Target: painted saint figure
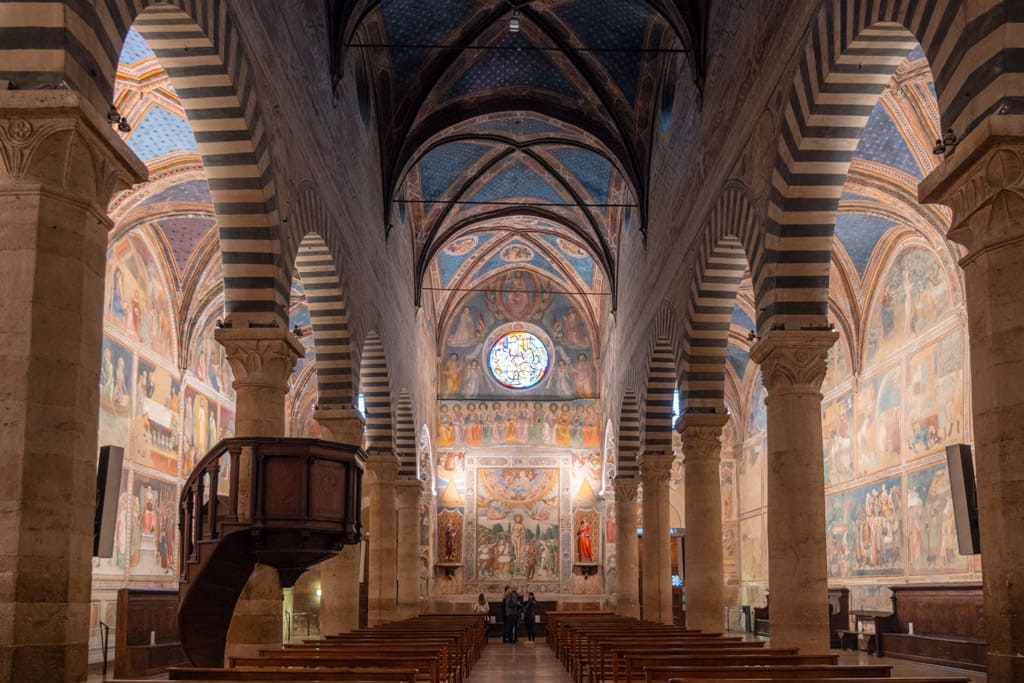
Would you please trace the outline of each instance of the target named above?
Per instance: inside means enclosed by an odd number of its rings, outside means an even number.
[[[591,529],[589,523],[584,519],[580,524],[577,532],[579,545],[579,558],[581,562],[593,562],[593,555],[591,539]]]
[[[447,524],[444,532],[445,536],[444,540],[445,562],[453,562],[457,560],[456,555],[457,548],[456,539],[456,533],[451,524]]]

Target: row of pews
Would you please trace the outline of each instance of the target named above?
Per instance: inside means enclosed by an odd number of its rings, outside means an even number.
[[[969,678],[892,678],[890,665],[841,665],[836,654],[816,655],[801,654],[795,649],[767,647],[764,641],[749,641],[740,636],[709,633],[640,621],[605,612],[549,612],[547,642],[576,683],[701,683],[720,680],[744,681],[793,680],[837,683],[844,682],[899,681],[919,683],[969,683]]]
[[[238,681],[273,683],[301,681],[344,681],[352,683],[464,683],[486,644],[486,622],[482,616],[456,615],[426,615],[341,635],[261,650],[255,657],[229,657],[225,668],[173,668],[169,670],[169,680],[215,683]]]

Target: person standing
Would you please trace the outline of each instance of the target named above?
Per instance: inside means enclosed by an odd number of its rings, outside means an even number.
[[[501,608],[503,616],[502,627],[502,643],[511,643],[512,624],[510,618],[509,606],[512,593],[510,586],[505,585]]]
[[[516,644],[518,637],[518,622],[521,614],[522,602],[522,596],[518,592],[516,587],[512,587],[505,599],[505,616],[507,627],[508,638],[506,642]]]
[[[528,640],[527,645],[533,645],[535,641],[536,598],[532,590],[528,595],[523,605],[523,617]]]

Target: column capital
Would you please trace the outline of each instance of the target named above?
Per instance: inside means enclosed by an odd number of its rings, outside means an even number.
[[[393,451],[381,449],[371,449],[367,454],[365,474],[369,483],[397,483],[400,461],[398,457]]]
[[[1,90],[0,95],[0,185],[15,184],[37,184],[50,193],[61,194],[89,205],[94,212],[106,218],[106,209],[112,195],[148,178],[147,169],[89,102],[74,90]]]
[[[288,382],[297,360],[305,354],[305,349],[294,334],[283,328],[250,328],[246,327],[232,328],[225,327],[215,330],[215,340],[225,348],[226,356],[234,375],[233,387],[237,390],[248,387],[263,387],[288,392]]]
[[[722,430],[729,420],[729,415],[722,413],[693,413],[687,412],[682,415],[678,425],[678,430],[681,436],[684,461],[688,464],[698,460],[713,460],[717,463],[720,459]]]
[[[614,481],[615,501],[630,502],[635,503],[638,497],[638,492],[640,480],[634,477],[615,477]]]
[[[422,489],[421,488],[421,483],[418,479],[402,477],[395,480],[396,501],[398,510],[419,508]]]
[[[919,185],[919,198],[922,203],[939,203],[949,205],[953,212],[952,224],[947,236],[968,249],[967,262],[987,250],[1024,239],[1024,116],[991,116],[960,143],[952,154]]]
[[[645,490],[649,483],[669,482],[672,466],[674,459],[674,455],[658,452],[645,452],[640,459],[641,479],[645,484]]]
[[[329,434],[332,440],[339,443],[362,447],[365,419],[359,411],[350,407],[340,407],[328,406],[315,408],[313,417]]]
[[[770,398],[782,394],[819,393],[827,370],[826,361],[827,353],[839,336],[837,332],[829,330],[770,330],[750,349],[750,358],[760,365],[764,384]]]

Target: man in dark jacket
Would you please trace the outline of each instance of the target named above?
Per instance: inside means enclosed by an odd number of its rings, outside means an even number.
[[[507,635],[505,642],[514,644],[517,642],[518,630],[518,621],[521,615],[522,603],[522,596],[518,592],[516,587],[512,587],[506,594],[504,601],[506,633]]]

